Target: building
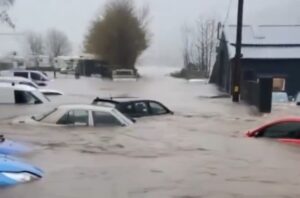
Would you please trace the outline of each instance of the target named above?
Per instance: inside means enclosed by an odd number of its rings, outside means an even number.
[[[256,81],[262,77],[268,77],[273,78],[273,89],[277,91],[286,91],[291,96],[295,96],[300,90],[300,25],[261,25],[259,26],[244,26],[243,31],[241,69],[241,79],[242,87],[245,81]],[[227,26],[222,28],[219,38],[219,46],[217,50],[217,56],[210,81],[216,84],[224,91],[230,93],[231,91],[231,69],[234,62],[236,37],[236,26]]]
[[[75,70],[79,75],[86,76],[90,76],[95,75],[107,77],[111,75],[111,71],[110,71],[106,61],[104,61],[100,58],[94,55],[90,54],[83,54],[79,56],[60,56],[56,58],[55,59],[55,67],[61,71],[62,72],[71,73],[75,73]]]
[[[1,42],[0,49],[0,69],[24,68],[24,51],[22,48],[25,42],[25,34],[24,34],[4,25],[0,25],[0,44]]]

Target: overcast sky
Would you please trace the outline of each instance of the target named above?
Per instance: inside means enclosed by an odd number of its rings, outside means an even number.
[[[215,18],[223,22],[226,17],[227,10],[229,10],[229,16],[226,22],[229,24],[235,23],[237,0],[233,0],[229,7],[231,0],[135,0],[138,6],[145,4],[149,4],[151,11],[151,31],[153,35],[152,45],[146,53],[140,63],[147,64],[171,65],[178,66],[182,65],[181,56],[181,36],[180,29],[184,23],[190,24],[198,18]],[[101,9],[107,0],[16,0],[15,6],[11,9],[10,13],[14,21],[17,26],[17,30],[22,32],[31,30],[37,31],[42,33],[53,27],[61,30],[65,32],[73,43],[76,49],[73,51],[77,52],[81,44],[89,26],[90,22]],[[300,15],[299,10],[300,4],[300,0],[245,0],[245,23],[250,24],[296,24],[300,23]]]

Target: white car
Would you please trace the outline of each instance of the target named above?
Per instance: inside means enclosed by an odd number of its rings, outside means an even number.
[[[0,83],[11,83],[23,85],[27,85],[34,88],[39,89],[39,91],[45,95],[49,96],[58,95],[63,95],[63,92],[55,90],[47,89],[43,89],[39,88],[39,87],[36,83],[29,79],[21,77],[10,77],[8,76],[4,77],[0,76]]]
[[[0,104],[37,104],[48,103],[49,99],[44,96],[38,89],[25,85],[6,83],[0,83]]]
[[[0,76],[6,77],[4,76],[11,77],[21,77],[32,80],[33,81],[40,86],[46,86],[47,84],[50,80],[46,74],[40,71],[28,70],[3,70],[5,71],[0,71]]]
[[[79,105],[62,105],[43,115],[28,117],[23,117],[17,118],[12,121],[13,124],[30,124],[34,125],[57,126],[83,126],[87,127],[88,126],[92,127],[118,126],[128,126],[133,124],[134,120],[127,117],[114,108],[110,107],[106,107],[91,105],[85,105],[81,104]]]

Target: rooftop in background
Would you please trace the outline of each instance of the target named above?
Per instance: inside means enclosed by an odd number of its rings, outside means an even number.
[[[243,38],[242,43],[243,45],[242,50],[243,58],[256,59],[300,59],[300,25],[262,25],[256,26],[244,25],[243,28]],[[229,57],[233,58],[235,54],[236,32],[236,25],[231,25],[224,27],[225,38],[228,43],[229,53]]]

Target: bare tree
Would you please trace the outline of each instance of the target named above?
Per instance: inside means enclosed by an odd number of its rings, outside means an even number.
[[[8,9],[14,4],[15,0],[0,0],[0,6],[2,9],[2,11],[0,13],[0,20],[1,22],[6,24],[10,26],[11,28],[15,28],[15,24],[12,21],[10,17],[7,12]]]
[[[14,4],[15,0],[0,0],[0,6],[7,6],[5,7],[12,6]]]
[[[105,7],[104,13],[93,22],[85,40],[85,48],[87,52],[95,54],[109,62],[112,65],[123,68],[134,68],[138,58],[149,45],[150,41],[150,35],[148,30],[149,16],[149,8],[145,7],[139,11],[134,5],[132,0],[110,0]]]
[[[46,39],[46,43],[47,53],[48,53],[50,58],[55,58],[59,56],[66,55],[67,55],[72,51],[71,44],[67,36],[67,35],[60,31],[55,29],[51,29],[47,34]]]
[[[27,54],[33,58],[36,66],[39,67],[39,56],[44,54],[44,43],[42,35],[39,34],[34,32],[28,32],[26,38],[26,48]]]
[[[211,19],[203,21],[198,21],[197,24],[197,38],[196,42],[198,53],[198,63],[200,67],[200,69],[203,73],[205,77],[209,77],[211,71],[213,59],[215,54],[215,49],[217,42],[217,24],[215,20],[209,20]]]
[[[191,72],[195,72],[199,73],[199,76],[202,77],[209,78],[212,67],[213,59],[215,55],[215,49],[217,41],[217,24],[215,20],[211,19],[204,20],[200,20],[196,22],[195,27],[190,28],[185,25],[183,27],[183,52],[184,66],[187,70],[191,70],[192,65],[194,71],[188,71]]]
[[[182,32],[183,46],[182,50],[184,66],[187,70],[188,68],[188,67],[193,61],[193,55],[192,50],[193,52],[192,46],[191,31],[192,31],[190,27],[187,26],[189,25],[184,24],[182,28]]]
[[[54,29],[52,29],[47,33],[46,40],[47,53],[48,53],[51,65],[52,65],[54,74],[54,78],[56,78],[56,69],[54,66],[54,59],[59,56],[66,55],[67,55],[72,51],[71,44],[66,34],[58,30]]]

